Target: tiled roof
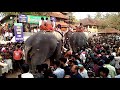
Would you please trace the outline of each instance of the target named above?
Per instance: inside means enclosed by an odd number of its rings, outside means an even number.
[[[65,15],[61,14],[63,13],[57,12],[53,12],[48,15],[50,16],[57,17],[58,18],[69,19],[69,17]]]
[[[106,29],[102,29],[98,30],[98,33],[119,33],[120,35],[120,31],[114,28],[104,28]]]
[[[80,23],[83,23],[83,25],[98,25],[100,23],[98,21],[90,18],[84,18],[86,19],[82,19],[81,18]]]
[[[70,12],[63,12],[61,13],[67,14]]]

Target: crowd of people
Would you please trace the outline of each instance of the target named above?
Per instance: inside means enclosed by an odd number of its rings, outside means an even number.
[[[60,57],[59,61],[55,61],[54,60],[53,65],[50,66],[46,63],[36,66],[36,73],[34,74],[33,75],[30,71],[30,67],[24,60],[24,53],[23,46],[24,48],[24,43],[9,43],[5,45],[0,45],[0,61],[2,62],[6,62],[6,61],[10,62],[11,60],[12,64],[10,71],[12,73],[16,71],[22,72],[20,73],[22,74],[18,75],[18,78],[120,78],[120,56],[119,58],[120,53],[119,42],[120,42],[118,38],[116,38],[116,35],[107,35],[105,36],[95,36],[91,39],[88,47],[84,47],[76,53],[74,53],[70,50],[63,52],[61,58]],[[1,76],[3,75],[2,73]],[[1,68],[0,70],[2,70]]]
[[[50,66],[46,63],[39,65],[36,66],[36,73],[34,74],[33,75],[30,71],[30,66],[26,63],[25,62],[25,56],[23,46],[24,48],[24,42],[22,43],[15,43],[1,44],[0,47],[0,62],[4,63],[13,63],[8,65],[9,69],[9,72],[7,73],[13,73],[17,71],[21,72],[21,74],[16,78],[120,78],[120,54],[120,41],[119,37],[116,36],[118,35],[106,35],[101,36],[97,35],[99,36],[94,36],[90,39],[89,40],[89,46],[85,47],[81,47],[83,48],[75,53],[70,50],[67,50],[67,49],[63,52],[61,57],[58,61],[54,61],[52,65],[50,65]],[[39,26],[34,28],[31,28],[30,32],[36,33],[40,31],[40,30],[53,31],[55,27],[55,22],[54,24],[52,20],[48,20],[48,18],[47,17],[45,21],[42,17],[40,23],[39,21]],[[5,40],[10,40],[14,35],[14,30],[13,26],[10,28],[3,28],[2,30],[2,34]],[[81,29],[76,28],[78,29],[75,31],[82,32],[85,30],[82,25],[81,23],[79,28],[83,28]],[[2,66],[0,66],[0,76],[3,77],[3,76],[6,77],[6,74],[2,73]],[[56,28],[56,30],[60,31],[61,27],[59,24]],[[5,27],[9,27],[8,23]],[[78,31],[81,30],[83,31]]]
[[[1,44],[0,47],[0,62],[8,64],[6,69],[6,67],[4,68],[5,67],[0,67],[0,76],[6,76],[7,73],[13,73],[19,70],[21,70],[21,67],[24,62],[24,56],[23,43],[18,43],[20,44],[14,43],[10,43],[6,44]],[[5,72],[4,70],[5,68]],[[7,72],[6,70],[7,68]]]

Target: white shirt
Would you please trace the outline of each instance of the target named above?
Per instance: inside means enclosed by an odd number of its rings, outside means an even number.
[[[35,30],[31,30],[32,34],[34,31]]]
[[[85,53],[82,52],[80,55],[80,59],[82,60],[86,60],[86,56]]]
[[[38,33],[40,30],[41,29],[38,29]]]
[[[4,46],[1,50],[3,52],[4,49],[5,51],[5,47]]]
[[[21,75],[21,78],[34,78],[34,77],[31,73],[27,72],[29,73],[25,73]]]
[[[55,22],[53,20],[52,25],[53,23],[53,28],[55,28]]]
[[[54,71],[53,70],[53,75],[54,73],[57,77],[58,78],[63,78],[65,74],[65,73],[64,69],[58,68]]]
[[[115,78],[120,78],[120,75],[116,75],[118,76],[115,76]]]
[[[39,27],[42,23],[42,20],[39,21]]]
[[[87,70],[85,68],[81,73],[79,69],[78,73],[84,78],[89,78],[87,72]]]
[[[13,37],[13,33],[9,33],[10,37]]]
[[[115,58],[116,56],[116,52],[113,52],[112,54]]]
[[[37,31],[38,30],[34,29],[34,33],[37,33]]]
[[[7,32],[5,32],[5,37],[9,36],[9,33]]]

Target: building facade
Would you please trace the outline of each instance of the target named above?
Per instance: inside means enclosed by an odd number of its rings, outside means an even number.
[[[99,25],[98,26],[99,22],[98,21],[90,18],[87,18],[80,20],[80,24],[81,22],[85,28],[90,32],[92,33],[90,34],[97,34],[98,33],[98,29]]]

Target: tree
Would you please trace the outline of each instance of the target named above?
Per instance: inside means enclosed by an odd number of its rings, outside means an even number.
[[[95,18],[93,19],[101,20],[102,18],[102,13],[101,12],[97,12]]]
[[[87,18],[91,18],[91,15],[89,14],[88,13]]]
[[[104,14],[106,15],[102,15],[102,13],[97,13],[95,17],[96,20],[99,20],[100,24],[99,23],[99,28],[103,29],[107,27],[112,28],[114,28],[120,30],[120,13],[118,12],[119,13],[113,12],[111,12],[109,13]],[[101,18],[101,16],[102,16],[102,17]]]

